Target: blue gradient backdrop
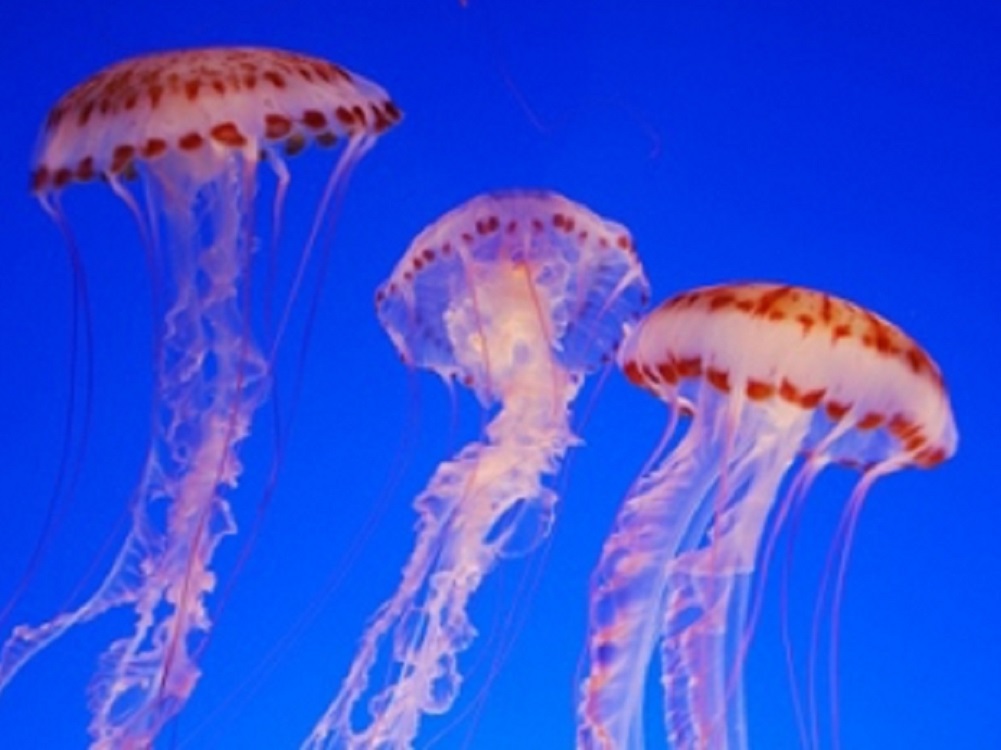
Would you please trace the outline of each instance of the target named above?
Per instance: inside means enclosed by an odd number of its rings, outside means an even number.
[[[82,78],[117,59],[167,48],[243,42],[293,48],[335,60],[384,84],[407,115],[363,162],[350,185],[304,371],[302,394],[276,493],[203,663],[206,675],[180,721],[156,747],[291,749],[304,737],[340,682],[366,618],[392,590],[412,542],[412,500],[439,461],[475,433],[479,418],[471,398],[452,400],[434,376],[406,373],[374,318],[371,295],[418,230],[446,210],[480,191],[517,185],[553,188],[632,228],[658,300],[690,286],[741,278],[776,279],[813,286],[859,301],[898,323],[927,347],[946,373],[962,439],[956,459],[930,472],[908,471],[878,482],[860,519],[842,614],[842,729],[845,749],[1000,749],[1001,486],[998,393],[1001,260],[1001,6],[991,1],[794,3],[573,2],[402,0],[313,3],[52,0],[37,4],[6,2],[0,9],[0,88],[4,136],[0,146],[0,601],[12,592],[38,534],[56,470],[66,405],[71,273],[61,236],[25,190],[36,128],[55,99]],[[660,436],[665,410],[612,373],[596,397],[564,484],[559,521],[546,556],[509,564],[484,587],[473,613],[483,635],[462,660],[470,679],[452,718],[427,721],[422,747],[543,750],[572,747],[576,666],[585,634],[587,579],[626,488]],[[149,282],[131,219],[108,190],[92,186],[70,189],[65,206],[78,237],[92,293],[95,379],[92,436],[70,513],[12,622],[44,620],[61,606],[114,530],[142,464],[148,432]],[[0,747],[9,750],[80,748],[86,743],[85,686],[101,647],[130,624],[120,613],[79,628],[31,663],[0,698]],[[752,747],[776,750],[798,747],[784,671],[776,596],[770,596],[750,660],[747,680]],[[825,554],[855,475],[832,469],[816,484],[800,534],[790,619],[803,647]],[[294,161],[287,252],[293,254],[330,162],[311,152]],[[272,451],[267,417],[242,452],[249,468],[233,505],[245,531],[256,515]],[[488,681],[505,613],[514,601],[524,622],[499,674]],[[374,507],[379,520],[339,585],[324,593]],[[287,644],[251,690],[240,690],[278,644]],[[230,538],[218,558],[224,579],[241,545]],[[538,568],[538,585],[518,595],[518,582]],[[299,365],[290,348],[281,366],[293,374]],[[284,636],[316,604],[296,638]]]

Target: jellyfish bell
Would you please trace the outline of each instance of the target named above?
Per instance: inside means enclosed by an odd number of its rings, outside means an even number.
[[[471,387],[492,416],[481,437],[440,466],[414,504],[419,514],[416,544],[396,594],[376,611],[340,691],[303,746],[310,748],[412,747],[423,714],[442,714],[452,706],[462,683],[457,656],[469,647],[476,633],[467,612],[471,597],[500,558],[529,551],[548,533],[558,497],[543,481],[557,472],[567,450],[579,441],[570,428],[570,409],[586,375],[611,358],[621,336],[623,323],[636,317],[646,302],[649,288],[626,229],[555,193],[514,191],[479,196],[441,218],[417,236],[376,298],[378,316],[405,362]],[[392,665],[390,678],[368,702],[367,726],[355,728],[374,665],[383,650]]]
[[[583,683],[578,726],[578,748],[643,748],[642,717],[646,672],[654,648],[660,643],[665,720],[671,747],[735,749],[747,747],[740,669],[760,602],[762,579],[780,527],[821,469],[834,462],[858,469],[862,474],[849,500],[838,536],[843,548],[836,569],[835,616],[852,532],[867,490],[878,477],[909,466],[930,468],[950,457],[956,449],[957,433],[941,371],[923,349],[895,325],[853,303],[810,289],[765,283],[725,284],[680,294],[653,311],[628,334],[617,357],[628,379],[672,406],[672,427],[682,406],[692,415],[686,432],[633,487],[621,510],[593,576],[588,647],[589,673]]]
[[[569,373],[590,372],[610,359],[622,333],[622,321],[631,319],[645,302],[646,286],[627,230],[554,193],[514,191],[482,195],[442,217],[417,236],[387,282],[375,294],[380,320],[406,363],[438,373],[444,380],[459,380],[472,387],[483,404],[488,406],[500,401],[500,382],[517,375],[504,365],[504,357],[523,356],[532,336],[542,337],[534,343],[549,367],[553,356]]]
[[[328,146],[343,138],[354,142],[356,149],[390,127],[400,118],[399,111],[379,86],[326,60],[281,50],[233,47],[188,50],[153,54],[116,63],[76,86],[53,107],[45,121],[31,177],[31,190],[40,194],[99,177],[110,179],[140,165],[156,173],[158,164],[182,163],[184,176],[196,182],[214,178],[236,152],[252,163],[261,151],[272,157],[279,148],[298,153],[309,141]]]
[[[137,616],[134,634],[110,644],[89,691],[93,748],[149,746],[165,723],[180,711],[201,674],[195,661],[212,625],[205,598],[216,587],[211,562],[216,545],[236,528],[225,492],[236,487],[242,468],[235,449],[249,433],[253,413],[267,395],[275,353],[317,237],[337,211],[350,172],[362,155],[401,115],[379,86],[326,60],[281,50],[233,47],[158,53],[118,63],[84,81],[56,103],[43,126],[31,174],[31,189],[64,231],[75,261],[77,253],[70,225],[61,208],[61,194],[70,184],[102,179],[126,203],[137,223],[152,278],[154,312],[163,319],[154,336],[155,380],[150,444],[142,476],[131,503],[132,526],[106,578],[83,604],[63,612],[40,626],[18,626],[0,651],[0,691],[28,660],[71,627],[119,606],[130,606]],[[282,154],[294,154],[310,144],[341,146],[277,321],[264,321],[271,339],[261,345],[253,334],[256,314],[249,280],[256,228],[254,208],[260,160],[266,161],[276,175],[271,244],[276,251],[284,199],[291,178]]]

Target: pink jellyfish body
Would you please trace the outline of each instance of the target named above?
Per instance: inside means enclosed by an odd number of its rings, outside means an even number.
[[[405,362],[472,387],[483,407],[497,407],[480,441],[468,445],[440,466],[414,504],[419,514],[416,545],[395,595],[381,606],[370,623],[340,691],[303,747],[313,748],[407,748],[413,745],[422,715],[446,713],[457,696],[461,680],[456,658],[476,636],[466,609],[479,584],[500,558],[524,553],[548,535],[558,497],[543,481],[557,471],[567,450],[578,442],[569,425],[570,408],[586,374],[610,359],[622,335],[623,323],[637,317],[648,297],[648,286],[627,230],[558,195],[544,192],[510,192],[481,196],[442,217],[417,236],[376,298],[379,317]],[[385,647],[394,666],[388,683],[381,676],[368,706],[367,726],[354,728],[380,647]]]
[[[222,48],[156,54],[115,64],[74,88],[53,107],[43,128],[31,178],[32,190],[64,231],[75,257],[75,245],[60,206],[61,191],[71,183],[101,178],[124,200],[137,221],[152,277],[155,314],[163,317],[154,349],[156,374],[151,443],[140,483],[132,499],[132,527],[106,578],[85,603],[38,626],[17,626],[0,653],[0,690],[38,652],[73,626],[121,605],[135,609],[135,632],[109,645],[89,691],[92,748],[148,748],[163,725],[183,707],[200,674],[194,660],[211,626],[205,600],[216,584],[210,565],[215,547],[236,528],[224,490],[235,487],[242,470],[235,449],[249,431],[253,414],[268,392],[271,360],[316,236],[336,206],[350,171],[377,136],[400,118],[397,110],[381,88],[327,61],[283,51],[247,48]],[[311,143],[342,146],[320,205],[293,284],[265,352],[258,348],[251,333],[250,263],[255,241],[254,209],[258,163],[266,160],[276,176],[271,252],[276,251],[283,202],[290,178],[281,152],[294,153]],[[138,190],[132,190],[122,179],[138,176]]]
[[[779,528],[820,471],[830,463],[846,464],[862,471],[839,528],[840,562],[827,568],[837,574],[832,606],[836,616],[851,536],[866,492],[877,478],[907,466],[932,467],[955,453],[957,433],[940,370],[921,347],[895,326],[857,305],[812,290],[771,284],[731,284],[686,292],[661,305],[628,334],[617,356],[627,377],[665,401],[672,410],[671,434],[683,413],[692,420],[674,447],[634,485],[605,544],[592,584],[588,653],[589,667],[579,708],[578,748],[596,749],[643,748],[643,699],[649,660],[658,641],[661,649],[664,714],[671,748],[735,750],[746,747],[741,668],[760,600],[761,582],[752,590],[757,564],[766,569]],[[779,488],[798,455],[803,457],[784,491]],[[813,639],[819,627],[819,601]]]

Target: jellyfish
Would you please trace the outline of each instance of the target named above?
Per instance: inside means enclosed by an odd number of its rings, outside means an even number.
[[[495,409],[482,437],[439,466],[414,505],[419,515],[416,544],[395,594],[378,609],[363,636],[353,662],[339,692],[303,746],[307,748],[411,748],[423,714],[445,713],[456,699],[462,680],[456,659],[476,637],[466,608],[481,582],[501,558],[526,554],[549,534],[558,497],[544,482],[557,471],[566,452],[579,441],[570,427],[570,408],[587,374],[609,361],[620,339],[624,323],[637,317],[648,297],[648,285],[626,229],[555,193],[518,191],[482,195],[443,216],[418,235],[375,298],[379,317],[406,365],[432,370],[448,382],[456,381],[472,389],[484,409]],[[356,729],[352,718],[369,689],[370,672],[383,647],[394,673],[368,702],[367,726]]]
[[[326,60],[273,49],[215,48],[154,54],[115,64],[75,87],[53,107],[43,127],[31,177],[31,189],[62,230],[76,259],[71,227],[61,208],[61,194],[71,184],[101,179],[124,201],[136,220],[153,282],[154,313],[164,316],[156,332],[151,437],[142,475],[130,503],[131,527],[104,580],[83,604],[61,613],[41,625],[16,627],[0,653],[0,690],[10,682],[26,662],[69,629],[116,607],[131,607],[135,616],[134,632],[107,647],[89,689],[92,748],[148,748],[164,724],[181,710],[201,674],[195,660],[212,627],[206,599],[217,583],[211,562],[216,546],[236,529],[226,492],[236,487],[242,468],[236,449],[250,431],[252,415],[268,394],[273,356],[317,238],[336,211],[350,171],[378,137],[401,117],[396,107],[380,87]],[[264,350],[255,342],[253,299],[248,283],[255,240],[254,208],[259,162],[266,162],[276,177],[270,252],[276,253],[283,205],[290,177],[283,155],[298,152],[310,144],[341,147],[289,289]]]
[[[578,747],[587,750],[643,748],[643,699],[650,658],[659,642],[664,716],[670,746],[679,750],[738,750],[747,744],[740,671],[763,588],[754,575],[759,564],[766,569],[779,528],[806,494],[815,476],[829,464],[844,464],[861,472],[839,528],[840,561],[827,566],[836,577],[832,605],[836,616],[851,535],[866,493],[878,478],[909,466],[931,468],[954,454],[958,437],[940,369],[919,345],[893,324],[853,303],[810,289],[766,283],[718,285],[680,294],[657,308],[627,334],[617,358],[627,378],[667,402],[672,415],[662,449],[627,495],[592,577],[586,674],[578,711]],[[686,431],[672,442],[671,437],[686,414],[692,416]]]

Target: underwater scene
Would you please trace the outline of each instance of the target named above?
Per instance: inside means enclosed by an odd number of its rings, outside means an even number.
[[[0,187],[5,233],[0,278],[0,456],[0,748],[15,750],[403,749],[544,750],[863,750],[999,748],[1001,517],[995,332],[1001,322],[1001,13],[996,3],[720,3],[437,0],[318,4],[58,1],[0,8],[6,133]]]

